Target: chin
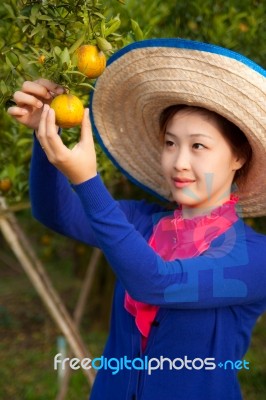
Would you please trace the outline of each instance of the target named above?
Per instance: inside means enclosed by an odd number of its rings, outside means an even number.
[[[172,192],[172,200],[181,205],[185,207],[189,207],[194,208],[198,207],[201,203],[202,202],[191,198],[189,198],[189,196],[182,194],[177,195],[176,192],[174,195]]]

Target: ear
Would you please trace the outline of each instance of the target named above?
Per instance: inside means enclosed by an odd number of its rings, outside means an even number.
[[[246,159],[245,157],[238,157],[236,156],[233,161],[232,170],[232,171],[236,171],[243,167],[244,163],[245,165]]]

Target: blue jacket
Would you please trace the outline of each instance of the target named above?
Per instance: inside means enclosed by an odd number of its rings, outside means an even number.
[[[147,243],[152,231],[154,214],[164,211],[159,205],[133,201],[115,201],[111,196],[98,176],[72,189],[67,180],[48,162],[39,145],[35,142],[31,170],[31,196],[33,215],[48,227],[62,234],[101,248],[117,277],[110,326],[110,332],[102,358],[92,365],[99,369],[91,395],[91,400],[238,400],[242,398],[236,374],[241,369],[246,369],[247,378],[252,368],[243,358],[248,347],[252,330],[257,319],[266,309],[266,269],[265,265],[266,237],[255,232],[240,219],[223,234],[214,240],[208,250],[194,258],[170,261],[164,261]],[[133,317],[124,308],[125,289],[134,299],[145,303],[159,305],[160,309],[153,324],[145,352],[141,351],[141,338]]]

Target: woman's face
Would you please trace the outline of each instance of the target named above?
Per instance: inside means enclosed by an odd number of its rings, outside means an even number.
[[[230,193],[235,171],[243,165],[244,161],[239,159],[233,153],[230,146],[223,136],[216,121],[212,118],[198,112],[193,112],[186,110],[181,110],[168,122],[165,133],[161,160],[163,173],[169,185],[174,201],[182,205],[183,218],[190,218],[196,215],[205,214],[209,213],[211,209],[220,205],[230,198]]]

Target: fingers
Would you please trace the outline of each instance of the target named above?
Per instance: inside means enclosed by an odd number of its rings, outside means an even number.
[[[88,110],[85,111],[82,126],[82,138],[71,150],[66,147],[57,133],[57,127],[55,123],[55,115],[54,110],[49,107],[49,105],[45,104],[43,110],[40,121],[37,137],[46,154],[49,161],[69,179],[72,183],[77,184],[81,183],[97,175],[97,167],[96,156],[90,124],[88,116]]]
[[[50,109],[49,105],[44,105],[43,111],[41,116],[40,121],[37,137],[40,143],[42,148],[45,149],[45,150],[48,155],[51,151],[50,144],[48,139],[48,135],[51,138],[54,134],[57,135],[57,129],[55,123],[55,118],[54,113],[49,113]]]
[[[19,107],[28,106],[32,106],[37,108],[41,108],[43,106],[43,102],[37,98],[33,95],[28,94],[22,91],[18,91],[14,93],[13,98],[15,102]]]
[[[38,130],[37,137],[42,148],[43,148],[48,154],[49,150],[47,142],[47,119],[48,111],[49,107],[45,105],[42,112],[41,116]]]
[[[62,155],[64,151],[68,151],[68,149],[63,143],[61,138],[58,134],[58,128],[55,123],[55,114],[54,110],[47,105],[44,106],[48,109],[47,113],[46,126],[47,131],[46,134],[47,140],[47,144],[49,149],[52,149],[54,154]]]
[[[23,108],[15,107],[17,106],[12,106],[7,109],[7,113],[12,116],[17,118],[22,117],[28,114],[28,110]]]
[[[26,93],[32,94],[44,99],[48,100],[52,98],[56,95],[61,94],[65,92],[65,89],[54,82],[48,80],[43,78],[41,78],[33,82],[29,81],[25,81],[22,86],[22,91]]]
[[[43,102],[45,101],[49,102],[55,95],[64,93],[64,88],[51,81],[42,78],[33,82],[29,81],[25,81],[22,86],[21,90],[15,92],[13,98],[17,105],[20,106],[26,105],[35,107],[40,108],[43,106]]]
[[[66,151],[68,151],[67,147],[63,143],[58,133],[58,128],[55,123],[55,115],[54,110],[49,107],[49,105],[45,104],[43,110],[40,120],[39,128],[38,130],[37,137],[50,162],[57,164],[63,157]]]
[[[93,141],[91,125],[89,117],[89,110],[87,107],[84,111],[84,113],[81,128],[81,134],[80,141],[87,145],[91,145],[91,144]]]
[[[52,81],[43,78],[39,78],[41,79],[38,79],[34,82],[32,83],[36,83],[48,90],[48,91],[59,95],[59,94],[63,94],[65,91],[65,89],[61,86]]]

